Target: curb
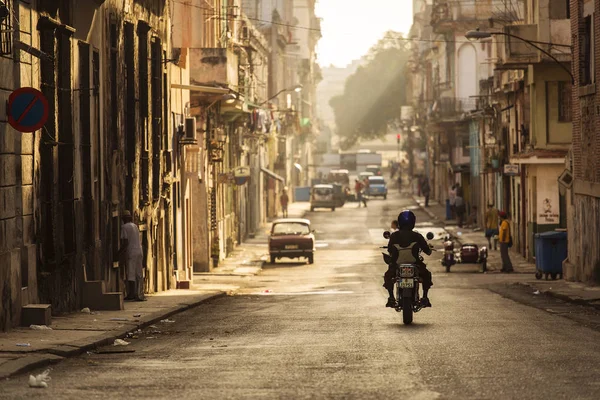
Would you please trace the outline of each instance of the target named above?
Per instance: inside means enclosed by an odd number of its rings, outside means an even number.
[[[431,219],[436,221],[441,224],[445,227],[451,226],[445,221],[440,220],[435,214],[421,204],[413,194],[412,196],[411,196],[414,202],[418,205],[421,210],[427,214]],[[462,245],[463,244],[459,239],[457,236],[452,233],[447,231],[448,234],[452,237],[454,241],[458,243],[458,245]]]
[[[560,293],[550,290],[541,290],[535,286],[527,282],[515,282],[516,285],[526,287],[532,289],[538,290],[542,294],[551,297],[573,304],[594,308],[600,311],[600,304],[592,304],[592,302],[599,301],[600,299],[590,300],[586,300],[579,298],[572,297],[568,295]]]
[[[204,295],[199,299],[189,304],[185,304],[179,305],[165,312],[157,312],[150,315],[148,319],[118,330],[107,331],[103,334],[93,338],[63,344],[50,349],[44,352],[35,352],[26,356],[10,361],[0,366],[0,379],[4,379],[36,369],[58,363],[64,359],[82,354],[89,350],[111,344],[116,339],[126,337],[129,332],[138,329],[142,329],[147,327],[171,316],[196,307],[211,300],[225,296],[227,292],[218,292]]]

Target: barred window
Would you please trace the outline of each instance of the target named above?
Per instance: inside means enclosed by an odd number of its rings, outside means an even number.
[[[571,101],[572,91],[572,86],[570,82],[560,81],[558,84],[558,111],[559,113],[558,118],[559,122],[572,122],[572,108]]]
[[[2,13],[2,9],[5,9],[4,13],[8,13],[7,17],[1,20],[0,29],[1,27],[0,36],[0,55],[11,55],[13,46],[13,36],[12,15],[13,11],[12,4],[12,0],[0,0],[0,13]]]

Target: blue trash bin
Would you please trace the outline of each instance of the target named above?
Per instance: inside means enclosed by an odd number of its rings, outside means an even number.
[[[547,280],[549,274],[554,280],[558,275],[561,279],[563,274],[562,267],[562,263],[567,257],[567,232],[549,231],[551,232],[540,233],[535,235],[536,273],[536,278],[541,279],[543,273]]]
[[[294,189],[294,196],[293,201],[296,202],[306,202],[310,201],[310,193],[311,187],[297,187],[295,188]]]

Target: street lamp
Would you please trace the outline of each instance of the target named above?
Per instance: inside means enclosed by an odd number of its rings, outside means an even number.
[[[221,101],[224,101],[228,104],[234,103],[237,98],[238,97],[234,94],[232,93],[228,93],[221,96],[216,100],[211,103],[206,109],[207,110],[209,109],[217,103]]]
[[[517,39],[526,43],[540,51],[549,57],[569,74],[572,80],[572,83],[574,83],[574,77],[570,69],[566,67],[557,59],[553,55],[547,51],[538,46],[537,44],[541,44],[555,46],[573,48],[570,45],[558,44],[547,42],[532,41],[512,34],[506,32],[496,31],[492,32],[484,31],[477,29],[466,32],[465,36],[468,40],[473,41],[489,38],[493,35],[501,35],[506,36]]]
[[[291,88],[282,89],[273,96],[267,100],[259,104],[261,106],[267,103],[278,96],[280,94],[284,92],[289,92],[293,91],[297,93],[301,92],[303,87],[301,87],[303,86],[299,84]]]

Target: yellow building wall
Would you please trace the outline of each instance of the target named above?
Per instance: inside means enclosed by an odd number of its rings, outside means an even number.
[[[550,65],[540,64],[535,66],[530,66],[529,70],[530,96],[530,105],[531,115],[530,129],[531,141],[535,148],[558,149],[564,149],[571,143],[572,135],[572,122],[558,122],[559,110],[559,82],[571,82],[570,76],[559,65]]]

